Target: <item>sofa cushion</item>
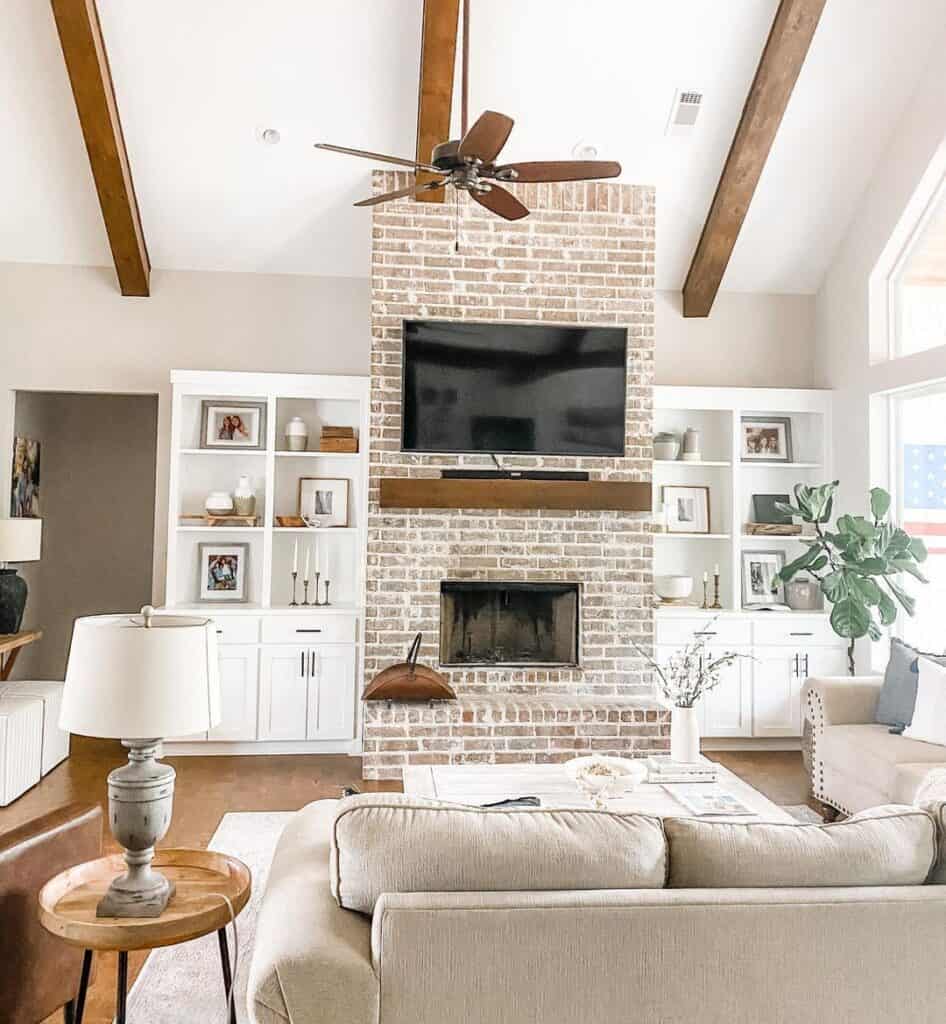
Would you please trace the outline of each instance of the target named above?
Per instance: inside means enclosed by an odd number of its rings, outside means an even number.
[[[898,638],[891,638],[889,658],[875,713],[874,722],[901,729],[911,723],[916,702],[918,681],[917,660],[921,655],[946,668],[946,656],[924,654]]]
[[[755,822],[737,823],[675,818],[664,821],[670,852],[670,888],[732,888],[920,885],[926,882],[937,856],[936,828],[931,814],[918,808],[890,805],[868,810],[839,823],[812,825]]]
[[[897,766],[901,763],[928,763],[933,765],[946,761],[946,747],[910,739],[889,733],[887,726],[873,724],[827,726],[817,741],[818,758],[873,789],[882,797],[877,803],[893,801],[896,785]]]
[[[340,802],[335,818],[332,839],[332,891],[341,907],[370,914],[383,893],[663,888],[667,872],[667,850],[661,819],[637,814],[620,814],[584,809],[478,808],[397,794],[365,794]]]
[[[916,804],[922,806],[922,801],[918,795],[931,773],[942,772],[946,767],[946,752],[944,752],[943,761],[935,763],[901,763],[896,766],[894,788],[891,798],[891,802],[902,804]],[[945,795],[940,799],[946,799]]]
[[[918,676],[917,697],[912,720],[905,729],[903,735],[908,738],[946,746],[946,669],[928,658],[920,656],[917,660],[918,666]]]

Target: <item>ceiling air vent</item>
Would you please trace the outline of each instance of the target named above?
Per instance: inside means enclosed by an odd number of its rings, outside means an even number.
[[[701,107],[703,96],[702,92],[678,90],[675,95],[667,128],[666,134],[672,136],[688,135],[693,131]]]

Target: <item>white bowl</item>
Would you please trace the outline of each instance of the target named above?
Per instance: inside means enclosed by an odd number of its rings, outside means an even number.
[[[682,575],[661,575],[655,577],[654,584],[655,593],[661,598],[667,600],[680,600],[689,597],[693,589],[693,577]]]
[[[579,757],[566,762],[564,766],[566,771],[580,789],[587,793],[596,804],[609,797],[631,792],[646,778],[647,772],[645,765],[641,761],[633,759],[600,755],[592,755]],[[600,773],[592,773],[591,768],[599,769]]]

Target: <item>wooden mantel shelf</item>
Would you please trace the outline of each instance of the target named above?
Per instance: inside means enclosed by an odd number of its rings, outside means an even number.
[[[385,508],[523,509],[617,511],[648,512],[652,509],[652,486],[650,482],[587,481],[565,480],[393,478],[383,477],[380,482],[380,507]]]

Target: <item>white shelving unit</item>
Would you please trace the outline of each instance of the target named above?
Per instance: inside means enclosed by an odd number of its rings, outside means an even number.
[[[362,670],[367,530],[369,382],[368,377],[172,370],[172,417],[165,611],[206,614],[217,622],[220,641],[224,720],[210,735],[176,738],[165,744],[172,753],[360,752],[357,686]],[[206,401],[255,401],[267,405],[265,447],[259,450],[200,449],[201,408]],[[239,603],[198,601],[198,547],[216,535],[223,541],[248,543],[248,601]],[[277,527],[274,517],[298,514],[299,480],[308,476],[348,480],[349,523],[342,528]],[[200,514],[210,491],[233,491],[240,476],[248,476],[256,493],[259,525],[215,527],[181,524],[180,517]],[[309,447],[317,446],[321,425],[352,426],[359,439],[358,453],[288,452],[283,429],[293,416],[301,416],[309,427]],[[330,606],[291,606],[291,564],[297,543],[301,571],[305,549],[318,550],[322,580],[331,580]],[[304,599],[300,572],[295,597]]]
[[[844,645],[832,632],[823,613],[765,612],[741,607],[741,563],[744,550],[781,550],[789,561],[804,550],[798,537],[747,536],[744,525],[752,520],[752,494],[791,494],[795,483],[819,484],[834,479],[831,463],[832,393],[826,390],[680,387],[656,387],[654,429],[682,435],[689,426],[701,431],[701,461],[655,460],[653,473],[656,516],[663,485],[706,486],[710,492],[710,534],[680,534],[659,532],[654,535],[654,575],[681,574],[694,577],[694,600],[702,596],[702,575],[720,565],[722,612],[704,611],[695,606],[657,609],[657,656],[664,658],[699,634],[712,633],[711,645],[753,656],[731,668],[724,683],[702,703],[703,733],[711,745],[796,746],[801,730],[800,693],[807,674],[845,672]],[[788,417],[792,424],[793,461],[741,461],[740,426],[743,416]]]

